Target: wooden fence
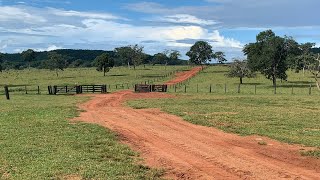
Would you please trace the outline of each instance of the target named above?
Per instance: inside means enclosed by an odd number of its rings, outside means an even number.
[[[48,92],[50,95],[67,94],[74,94],[91,93],[107,93],[107,85],[74,85],[70,86],[66,85],[67,86],[48,86]]]
[[[165,85],[156,85],[140,84],[136,84],[135,87],[135,92],[139,92],[143,93],[144,91],[144,93],[149,92],[167,92],[167,87],[169,86]]]

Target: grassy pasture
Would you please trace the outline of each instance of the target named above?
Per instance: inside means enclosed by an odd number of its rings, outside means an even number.
[[[76,116],[78,113],[75,105],[87,99],[86,98],[70,96],[27,95],[26,95],[14,95],[10,101],[0,100],[0,179],[157,179],[161,171],[150,169],[139,164],[139,159],[138,154],[132,151],[126,146],[119,143],[115,134],[104,128],[97,125],[78,123],[71,123],[68,119]]]
[[[255,134],[268,137],[289,143],[296,143],[314,147],[320,147],[320,121],[319,117],[320,111],[320,99],[318,90],[313,87],[312,91],[312,95],[309,95],[309,84],[315,84],[311,82],[310,73],[305,75],[289,72],[289,77],[287,82],[279,83],[276,96],[273,91],[272,83],[260,75],[256,78],[250,79],[244,79],[245,84],[241,87],[241,92],[239,95],[237,89],[239,82],[239,78],[226,78],[227,67],[216,66],[210,67],[194,78],[187,82],[187,93],[184,93],[184,85],[177,89],[177,99],[143,100],[128,101],[128,105],[137,108],[160,108],[167,112],[181,116],[185,120],[195,124],[219,128],[227,132],[236,133],[242,135],[251,135]],[[307,155],[319,156],[320,151],[303,153]],[[214,85],[213,92],[209,94],[209,84]],[[227,93],[224,92],[224,84],[227,84]],[[254,85],[257,85],[257,94],[254,93]],[[290,94],[294,85],[294,95]],[[169,92],[173,93],[175,89],[171,88]]]
[[[87,99],[83,97],[67,96],[47,96],[45,87],[40,95],[35,95],[35,92],[29,92],[28,96],[21,92],[11,92],[11,101],[6,101],[3,93],[3,89],[1,86],[0,99],[0,179],[75,179],[79,178],[86,179],[158,179],[162,171],[147,168],[139,164],[139,156],[127,147],[119,143],[115,134],[104,128],[95,125],[80,123],[70,123],[69,118],[75,117],[78,113],[75,105]],[[118,67],[111,70],[105,78],[102,73],[92,69],[67,69],[57,78],[54,73],[46,70],[35,70],[11,71],[0,73],[0,84],[19,85],[28,85],[44,87],[55,84],[71,84],[75,83],[88,84],[104,84],[137,83],[142,81],[153,80],[160,82],[169,79],[169,77],[161,78],[168,73],[177,70],[184,70],[189,68],[185,66],[168,66],[166,72],[163,66],[145,67],[138,67],[136,71],[128,69],[124,67]],[[116,90],[114,87],[110,90]],[[23,87],[19,87],[23,91]]]
[[[187,92],[192,93],[208,93],[211,84],[212,93],[219,94],[225,94],[225,85],[227,90],[227,94],[238,94],[239,78],[229,78],[224,75],[228,72],[228,66],[214,66],[208,68],[203,71],[197,76],[190,80],[190,82],[186,82],[181,86],[177,86],[177,92],[184,93],[185,91],[185,84],[187,88]],[[288,71],[288,77],[287,81],[282,81],[278,80],[277,85],[277,94],[282,95],[293,95],[309,95],[310,84],[311,86],[311,95],[320,95],[320,91],[317,90],[314,79],[312,77],[311,73],[306,71],[304,76],[301,71],[300,73],[295,73],[291,71]],[[240,87],[240,94],[252,95],[256,93],[258,95],[270,95],[274,94],[274,88],[271,80],[266,79],[262,74],[258,74],[256,78],[244,78],[243,83]],[[174,88],[171,86],[171,92],[174,92]]]
[[[42,93],[47,93],[47,85],[70,85],[81,84],[85,85],[98,84],[105,84],[110,85],[110,91],[114,91],[118,89],[132,87],[133,84],[141,83],[146,81],[150,83],[160,83],[170,78],[168,77],[163,77],[168,73],[180,70],[185,70],[189,68],[188,66],[167,66],[167,69],[163,66],[151,66],[148,65],[144,66],[138,66],[135,71],[133,68],[129,69],[126,67],[116,67],[112,69],[108,72],[106,77],[104,77],[102,72],[95,71],[95,68],[70,68],[63,71],[59,72],[59,77],[56,78],[55,71],[51,71],[42,69],[32,69],[30,72],[28,69],[24,70],[11,70],[0,73],[0,89],[0,93],[3,93],[3,89],[1,86],[6,85],[16,85],[21,86],[28,85],[27,89],[32,90],[37,90],[37,86],[40,86]],[[23,91],[25,87],[19,87],[10,89],[14,90],[14,89]]]

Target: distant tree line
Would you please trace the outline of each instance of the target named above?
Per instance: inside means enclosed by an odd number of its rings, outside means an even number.
[[[31,68],[48,69],[52,69],[50,61],[52,61],[52,56],[57,56],[57,53],[64,62],[64,68],[91,67],[96,67],[95,59],[99,56],[106,53],[110,57],[114,60],[114,66],[123,66],[125,65],[134,66],[142,64],[153,64],[151,65],[159,64],[166,65],[164,64],[175,65],[184,65],[189,62],[182,60],[178,58],[169,59],[168,61],[159,61],[152,55],[147,54],[143,52],[143,47],[136,45],[128,46],[117,48],[113,51],[93,50],[85,50],[63,49],[55,50],[51,51],[37,52],[31,49],[25,51],[21,53],[8,54],[0,52],[0,71],[8,69],[20,69]],[[137,54],[133,54],[131,50],[138,50]],[[134,56],[134,59],[131,57]]]

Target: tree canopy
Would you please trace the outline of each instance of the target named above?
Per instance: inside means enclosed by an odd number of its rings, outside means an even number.
[[[186,55],[189,56],[190,60],[189,61],[194,64],[201,65],[206,63],[211,60],[214,56],[214,51],[213,53],[212,47],[208,42],[202,41],[198,41],[193,45],[187,53]]]
[[[286,72],[288,69],[287,58],[289,57],[288,54],[290,54],[292,46],[291,46],[293,39],[286,37],[282,37],[276,36],[272,30],[268,30],[262,32],[258,34],[256,38],[256,42],[245,45],[243,52],[247,55],[249,68],[254,71],[258,71],[265,75],[269,79],[273,80],[273,84],[276,88],[276,79],[286,80],[287,76]]]
[[[31,49],[29,49],[27,50],[23,52],[22,51],[22,56],[25,61],[28,62],[29,70],[30,68],[32,60],[33,61],[34,61],[36,56],[35,55],[35,51]]]
[[[99,56],[97,56],[94,62],[95,62],[95,66],[97,67],[97,71],[101,71],[105,74],[103,75],[106,76],[106,73],[110,71],[110,69],[114,67],[114,61],[113,57],[112,57],[108,54],[106,53],[104,53]]]
[[[59,54],[55,52],[52,52],[48,54],[47,67],[51,70],[55,70],[56,72],[57,78],[58,76],[58,70],[62,70],[63,71],[66,67],[67,63],[63,55]]]
[[[252,72],[248,66],[247,61],[245,60],[234,59],[234,62],[230,65],[230,69],[227,75],[229,77],[236,77],[240,78],[240,84],[243,84],[243,78],[247,77],[248,78],[252,78],[256,76],[256,75],[253,71]]]

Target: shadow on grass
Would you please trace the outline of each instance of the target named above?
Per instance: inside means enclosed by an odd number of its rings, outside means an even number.
[[[307,85],[311,84],[313,84],[307,81],[288,81],[288,83],[293,84],[309,84]]]
[[[117,74],[113,75],[109,75],[109,76],[116,77],[120,77],[129,76],[129,74],[121,74],[115,75]]]
[[[139,77],[146,78],[156,78],[163,77],[163,75],[143,75]]]

